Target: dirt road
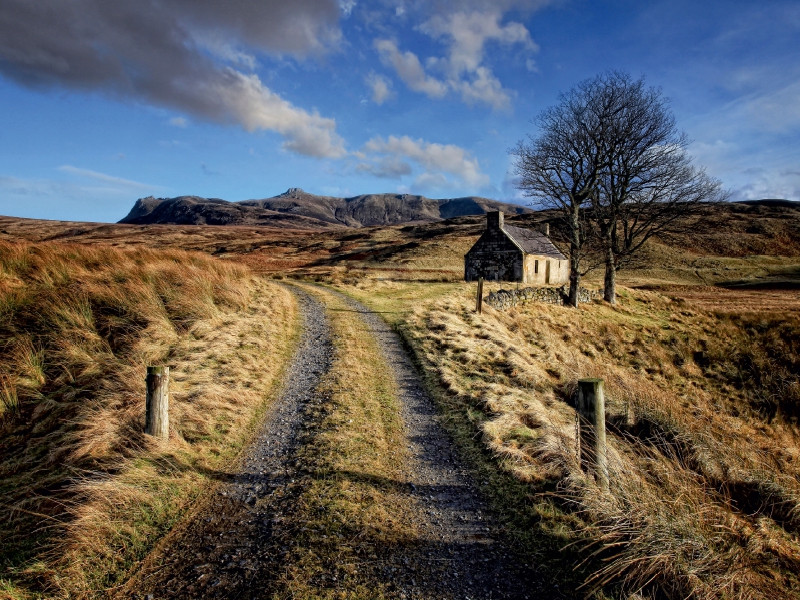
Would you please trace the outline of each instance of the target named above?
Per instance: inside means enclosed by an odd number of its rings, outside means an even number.
[[[318,296],[295,288],[303,318],[303,336],[287,376],[284,389],[233,476],[220,474],[222,481],[213,495],[146,560],[137,576],[126,587],[121,597],[182,598],[276,598],[291,597],[284,585],[298,526],[291,518],[308,477],[314,477],[299,463],[298,452],[320,423],[317,416],[327,400],[317,385],[334,364],[331,338],[337,335]],[[354,588],[335,574],[314,578],[314,598],[451,598],[480,600],[492,598],[559,598],[559,593],[543,580],[525,558],[517,555],[496,522],[437,419],[435,406],[425,391],[396,334],[380,318],[360,304],[335,293],[338,303],[359,314],[390,367],[396,380],[408,458],[408,480],[401,486],[414,508],[404,517],[412,521],[420,535],[410,543],[385,545],[352,567]]]

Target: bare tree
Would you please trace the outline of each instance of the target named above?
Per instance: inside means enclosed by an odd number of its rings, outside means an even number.
[[[592,196],[591,220],[597,229],[605,260],[604,299],[614,305],[616,299],[616,273],[652,236],[683,231],[693,223],[693,218],[704,204],[723,199],[720,182],[707,176],[703,170],[694,168],[686,149],[689,143],[686,134],[678,131],[674,118],[660,89],[652,87],[646,88],[644,78],[634,80],[626,73],[610,72],[593,78],[592,90],[598,95],[593,104],[602,107],[604,123],[597,141],[605,160],[598,178],[597,191]]]
[[[633,80],[627,73],[609,72],[580,83],[558,98],[560,103],[543,111],[533,122],[541,133],[519,142],[510,153],[515,156],[514,173],[519,176],[518,187],[540,207],[560,210],[565,227],[570,265],[570,304],[577,307],[580,278],[593,266],[586,260],[594,241],[601,246],[605,268],[605,300],[616,303],[616,272],[654,235],[674,232],[684,228],[701,204],[724,198],[719,182],[691,166],[691,158],[687,155],[688,138],[676,128],[674,118],[659,88],[645,88],[644,79]]]
[[[580,279],[585,273],[583,267],[593,228],[585,219],[584,208],[591,205],[592,197],[596,192],[602,168],[606,160],[600,142],[603,123],[591,104],[596,94],[593,83],[589,81],[578,85],[566,93],[560,95],[558,104],[543,111],[533,122],[542,131],[538,137],[528,135],[528,139],[520,141],[509,153],[515,157],[514,172],[519,178],[516,186],[542,208],[554,208],[561,213],[570,269],[569,304],[577,308]]]

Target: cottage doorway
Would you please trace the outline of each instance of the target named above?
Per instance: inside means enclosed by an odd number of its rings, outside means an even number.
[[[551,270],[551,261],[547,259],[545,267],[545,284],[548,285],[550,284]]]

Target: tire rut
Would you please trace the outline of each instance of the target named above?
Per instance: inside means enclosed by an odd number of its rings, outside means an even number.
[[[307,293],[292,287],[299,303],[302,322],[302,338],[285,376],[285,386],[266,416],[260,432],[245,451],[235,475],[220,473],[211,474],[222,480],[215,492],[185,526],[174,534],[150,564],[145,565],[135,579],[137,592],[133,597],[162,598],[236,598],[253,596],[252,584],[272,577],[284,552],[272,529],[280,527],[281,508],[292,495],[297,472],[292,458],[304,426],[305,407],[323,402],[316,391],[321,378],[330,368],[332,356],[331,332],[322,304]]]

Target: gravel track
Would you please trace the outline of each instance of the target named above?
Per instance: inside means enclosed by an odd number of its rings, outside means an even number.
[[[235,475],[218,474],[223,481],[212,498],[207,501],[186,527],[167,540],[167,546],[155,560],[161,564],[146,564],[136,579],[136,597],[167,598],[227,598],[260,597],[259,591],[250,589],[254,581],[265,580],[264,568],[274,570],[282,551],[272,541],[276,515],[293,490],[296,474],[292,459],[303,426],[304,406],[323,401],[316,392],[321,376],[330,368],[332,354],[331,333],[322,304],[304,291],[292,288],[299,302],[303,332],[299,346],[286,373],[284,389],[266,416],[260,432],[246,451]]]
[[[426,391],[397,334],[376,314],[357,301],[340,295],[354,310],[360,313],[374,335],[393,370],[399,391],[402,416],[406,430],[408,448],[412,457],[410,488],[423,512],[415,517],[423,532],[420,545],[412,550],[396,548],[382,557],[384,577],[394,580],[399,598],[429,599],[462,599],[466,600],[559,598],[562,594],[535,571],[528,558],[518,556],[509,540],[502,532],[466,468],[456,453],[450,438],[439,423],[436,407]]]

